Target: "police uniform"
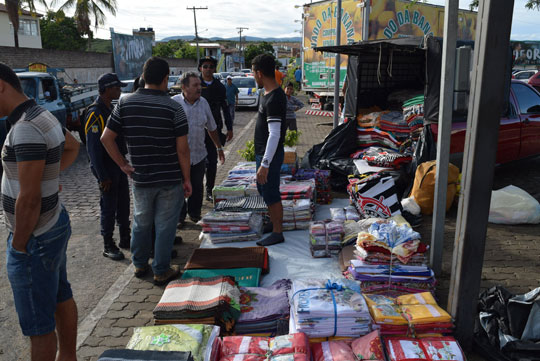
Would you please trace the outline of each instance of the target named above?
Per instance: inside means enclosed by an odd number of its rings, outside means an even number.
[[[124,248],[129,247],[130,239],[130,209],[129,186],[127,176],[112,159],[109,155],[101,142],[100,138],[105,128],[107,120],[112,110],[108,108],[100,97],[86,110],[85,131],[87,142],[86,146],[90,161],[92,172],[97,179],[100,186],[101,232],[104,239],[105,252],[111,248],[116,248],[112,239],[115,223],[115,219],[118,224],[120,236],[120,246]],[[123,137],[117,136],[116,141],[120,151],[124,156],[127,152],[127,148]],[[111,181],[110,189],[106,192],[101,185],[106,181]]]

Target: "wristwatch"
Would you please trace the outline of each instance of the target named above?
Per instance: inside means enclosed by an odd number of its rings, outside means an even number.
[[[217,147],[217,151],[223,151],[223,147],[219,147],[218,149]]]

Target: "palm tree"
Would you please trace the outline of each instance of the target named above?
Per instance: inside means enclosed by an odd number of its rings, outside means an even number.
[[[14,32],[14,39],[15,47],[18,48],[19,46],[18,36],[19,24],[19,15],[23,7],[26,7],[31,13],[35,13],[36,11],[34,0],[23,0],[25,1],[17,0],[6,0],[6,7],[8,14],[9,19],[12,24]],[[47,9],[48,8],[47,4],[45,0],[36,0],[44,5]]]
[[[67,0],[60,6],[59,10],[65,10],[69,8],[75,7],[75,12],[74,17],[76,21],[79,32],[88,36],[88,41],[89,47],[93,34],[91,30],[91,17],[93,17],[94,26],[97,30],[98,25],[104,25],[106,17],[104,11],[105,10],[109,12],[114,16],[116,13],[117,5],[116,0]],[[55,5],[58,0],[53,0]]]

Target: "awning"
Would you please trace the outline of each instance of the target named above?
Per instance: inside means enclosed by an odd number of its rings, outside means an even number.
[[[402,38],[379,40],[365,41],[352,44],[336,46],[331,46],[315,47],[314,50],[322,52],[329,52],[350,55],[360,55],[377,54],[382,50],[389,49],[406,52],[414,52],[420,49],[425,50],[424,45],[425,41],[425,37],[406,37]]]

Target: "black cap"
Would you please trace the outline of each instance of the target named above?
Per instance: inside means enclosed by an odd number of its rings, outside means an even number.
[[[107,73],[102,75],[101,75],[98,80],[99,89],[102,93],[107,88],[117,86],[123,87],[127,86],[127,84],[120,81],[116,73]]]
[[[205,62],[209,62],[213,63],[214,67],[217,66],[217,60],[213,57],[209,56],[205,56],[207,57],[200,58],[198,66],[200,68]]]

